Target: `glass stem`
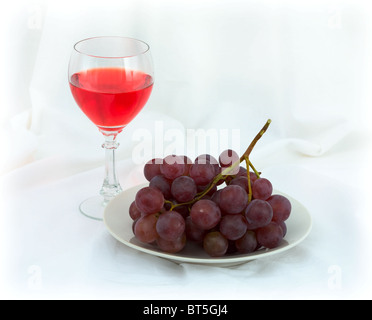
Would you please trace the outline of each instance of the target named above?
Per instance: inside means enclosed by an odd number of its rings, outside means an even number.
[[[105,162],[105,177],[100,193],[104,198],[104,204],[106,204],[117,195],[122,191],[120,184],[116,176],[115,155],[115,150],[118,148],[119,144],[116,140],[116,135],[104,135],[105,141],[102,146],[105,150],[106,157]]]

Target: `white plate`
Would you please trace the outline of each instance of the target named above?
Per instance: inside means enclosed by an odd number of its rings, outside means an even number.
[[[189,241],[186,246],[181,252],[174,254],[165,253],[153,245],[142,243],[135,238],[132,231],[132,220],[129,215],[129,207],[135,197],[137,191],[147,185],[139,185],[123,192],[109,202],[104,213],[104,222],[108,230],[112,236],[122,243],[130,247],[143,252],[170,260],[177,263],[188,263],[208,265],[223,267],[238,265],[252,260],[265,257],[283,252],[297,245],[306,238],[311,229],[312,223],[310,214],[302,204],[291,197],[276,190],[273,192],[276,194],[281,194],[287,197],[291,201],[292,207],[291,217],[286,221],[287,229],[287,234],[279,247],[272,249],[261,249],[249,254],[233,254],[222,257],[215,258],[211,257],[199,246]]]

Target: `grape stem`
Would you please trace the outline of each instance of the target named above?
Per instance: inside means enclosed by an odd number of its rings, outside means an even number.
[[[257,171],[249,160],[249,156],[256,144],[267,130],[271,123],[271,119],[268,119],[266,123],[252,141],[242,156],[234,163],[229,167],[223,169],[221,173],[217,175],[204,191],[200,193],[192,200],[188,202],[176,204],[170,202],[171,206],[170,211],[179,206],[188,205],[192,204],[198,201],[204,197],[219,181],[229,175],[236,167],[240,165],[241,162],[246,161],[247,165],[247,171],[249,187],[249,198],[252,199],[252,193],[250,180],[249,173],[249,165],[257,176],[259,179],[260,175],[258,171]]]
[[[271,119],[268,119],[266,123],[260,131],[252,141],[251,143],[243,155],[241,156],[240,161],[239,163],[243,161],[244,161],[245,157],[247,157],[249,158],[251,152],[258,141],[263,135],[267,130],[269,126],[271,123]]]
[[[256,170],[256,169],[250,161],[248,160],[249,165],[252,169],[256,175],[258,179],[259,177],[260,179],[260,175],[261,173]],[[247,165],[247,170],[248,168],[248,163]]]
[[[252,187],[251,183],[250,172],[249,168],[250,166],[250,162],[248,157],[245,157],[246,164],[247,168],[247,172],[248,186],[248,205],[252,200]]]

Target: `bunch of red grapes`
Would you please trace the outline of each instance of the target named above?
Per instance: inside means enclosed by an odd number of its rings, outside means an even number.
[[[133,220],[133,232],[137,239],[144,243],[153,243],[165,252],[174,253],[181,251],[185,246],[187,241],[193,241],[199,243],[210,256],[217,257],[236,252],[245,254],[253,252],[263,247],[270,249],[279,246],[287,231],[285,221],[289,218],[291,210],[291,203],[285,196],[273,194],[273,187],[269,180],[260,176],[256,170],[250,171],[240,165],[240,158],[236,152],[230,149],[222,152],[218,160],[210,155],[200,155],[193,162],[186,156],[169,155],[163,159],[153,159],[144,166],[144,174],[150,185],[139,190],[129,210],[129,214]],[[250,161],[247,166],[249,170]]]

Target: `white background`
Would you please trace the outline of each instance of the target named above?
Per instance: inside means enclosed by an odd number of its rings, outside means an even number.
[[[1,147],[1,279],[0,296],[30,298],[263,298],[370,298],[371,239],[367,232],[371,222],[368,200],[370,181],[370,143],[372,44],[371,6],[369,1],[293,1],[192,0],[186,1],[156,0],[110,1],[17,1],[1,5],[1,88],[0,101]],[[294,196],[308,207],[314,219],[314,230],[305,242],[285,255],[253,262],[235,269],[205,268],[185,264],[180,266],[136,252],[115,242],[100,223],[86,219],[78,213],[79,201],[99,190],[102,179],[103,151],[100,147],[102,136],[77,107],[69,91],[67,80],[67,66],[73,44],[81,39],[101,35],[117,35],[138,38],[150,44],[155,66],[155,86],[149,102],[140,114],[119,137],[118,163],[119,177],[123,187],[127,188],[142,181],[141,164],[132,160],[143,131],[151,133],[149,145],[153,155],[161,143],[168,152],[173,147],[182,149],[171,134],[199,128],[240,132],[238,148],[243,150],[269,117],[274,121],[252,155],[254,163],[277,188]],[[222,139],[210,150],[215,156],[231,143]],[[156,122],[162,124],[163,136],[156,131]],[[195,151],[186,149],[182,152],[189,154]]]

